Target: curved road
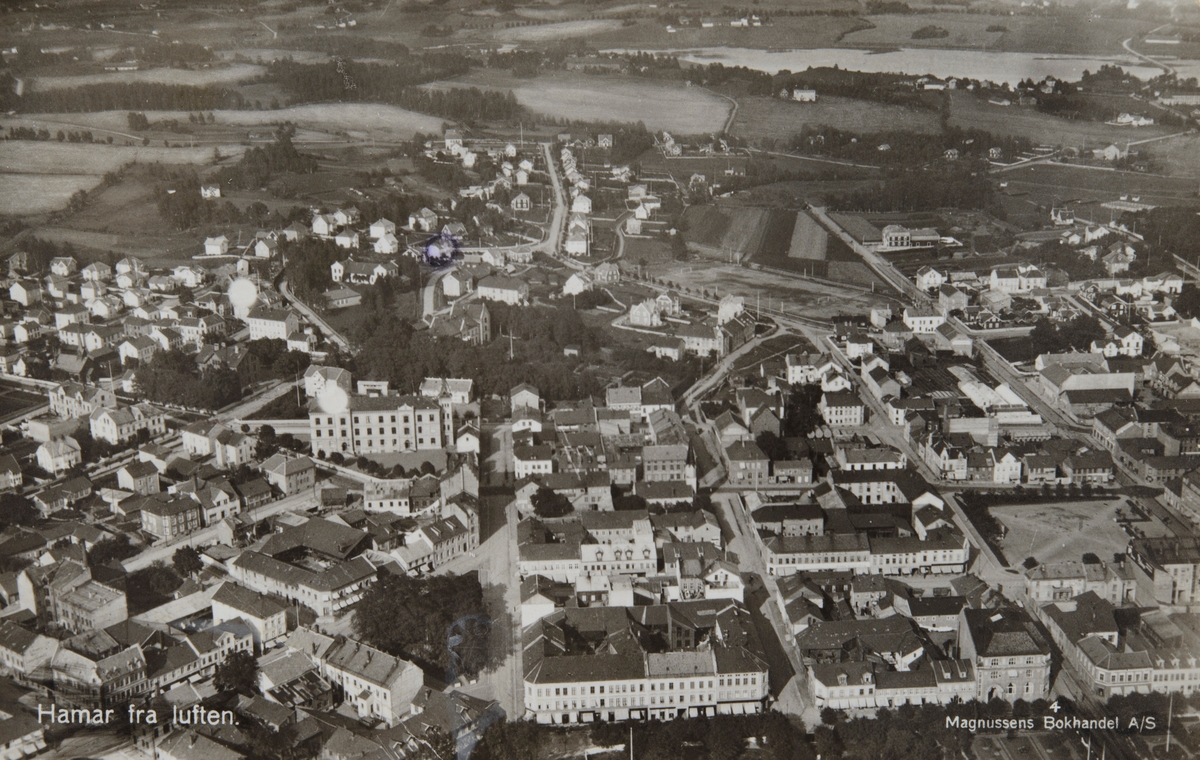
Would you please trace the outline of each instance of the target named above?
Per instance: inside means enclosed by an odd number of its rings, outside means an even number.
[[[287,280],[283,278],[279,285],[279,291],[287,301],[313,323],[319,327],[329,340],[335,343],[344,350],[348,352],[352,351],[350,342],[332,327],[312,309],[294,296],[290,289]]]
[[[1122,45],[1125,50],[1141,60],[1154,66],[1163,69],[1167,74],[1176,75],[1177,71],[1173,68],[1147,55],[1141,53],[1133,49],[1130,44],[1133,39],[1132,37],[1123,41]]]

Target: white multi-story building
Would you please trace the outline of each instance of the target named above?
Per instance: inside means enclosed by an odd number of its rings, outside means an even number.
[[[611,721],[683,718],[763,712],[768,691],[768,669],[761,652],[752,649],[744,628],[752,624],[745,609],[733,600],[677,602],[661,607],[576,608],[553,612],[532,624],[525,632],[525,716],[543,724],[566,724]],[[599,648],[595,654],[567,654],[547,642],[558,639],[565,627],[587,627],[630,642],[633,646]],[[661,630],[670,652],[643,652],[629,632],[633,626],[659,628],[654,618],[670,621]],[[707,636],[710,645],[698,650],[695,643]]]
[[[309,412],[311,441],[314,454],[340,454],[397,453],[406,451],[435,450],[443,447],[443,435],[442,408],[435,401],[417,396],[366,396],[350,395],[348,408],[339,412],[321,410],[319,403],[312,404]]]
[[[276,339],[286,341],[289,335],[298,331],[299,323],[297,316],[289,310],[259,306],[251,310],[246,318],[250,332],[250,340],[267,339]]]
[[[94,439],[103,440],[113,445],[118,445],[132,439],[142,430],[147,430],[151,437],[162,435],[165,431],[165,416],[162,411],[147,403],[141,403],[136,405],[114,409],[104,408],[98,409],[89,417],[91,434]]]

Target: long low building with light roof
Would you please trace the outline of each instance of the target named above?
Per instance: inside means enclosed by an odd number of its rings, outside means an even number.
[[[756,630],[747,610],[734,600],[708,600],[633,607],[570,608],[553,612],[527,628],[524,635],[525,716],[545,725],[712,716],[720,714],[753,714],[765,711],[768,694],[768,668]],[[639,632],[659,633],[671,651],[650,653],[643,648]],[[564,634],[567,628],[603,644],[583,651]]]

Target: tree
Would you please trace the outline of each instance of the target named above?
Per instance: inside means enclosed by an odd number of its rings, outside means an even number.
[[[540,486],[530,499],[535,512],[539,517],[550,518],[562,517],[573,510],[572,504],[568,498],[544,486]]]
[[[128,535],[121,533],[113,537],[96,542],[88,553],[89,564],[93,566],[101,566],[113,561],[118,561],[135,556],[141,552],[138,548],[130,544]]]
[[[265,460],[277,452],[279,447],[276,438],[276,434],[273,426],[267,425],[263,425],[259,427],[255,453],[256,459]],[[342,464],[339,460],[336,464]]]
[[[802,437],[811,434],[823,421],[817,407],[822,395],[821,386],[814,384],[793,385],[789,394],[783,425],[784,435],[788,437]]]
[[[30,525],[36,522],[39,517],[37,510],[28,499],[18,493],[8,492],[0,495],[0,527],[11,525]]]
[[[755,442],[771,461],[783,461],[790,458],[788,448],[785,442],[778,436],[770,431],[763,431],[756,436]]]
[[[475,674],[488,664],[490,626],[487,621],[482,587],[475,572],[463,575],[429,576],[419,578],[387,574],[369,588],[355,608],[353,627],[357,638],[388,653],[462,673]]]
[[[172,558],[172,564],[177,573],[184,577],[188,577],[200,572],[203,568],[203,563],[197,550],[191,546],[183,546],[176,550]]]
[[[258,693],[257,680],[258,669],[257,662],[250,653],[243,651],[235,651],[230,653],[216,670],[213,681],[214,687],[223,692],[232,691],[248,696]]]

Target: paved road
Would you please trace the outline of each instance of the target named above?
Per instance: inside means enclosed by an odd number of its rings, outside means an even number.
[[[130,572],[146,567],[157,561],[169,562],[177,549],[186,545],[198,547],[208,546],[217,542],[217,528],[213,526],[199,530],[172,543],[152,546],[138,555],[122,562],[124,569]],[[314,491],[307,490],[301,493],[289,496],[251,511],[253,518],[257,520],[286,511],[309,508],[318,505]]]
[[[251,397],[221,411],[216,414],[217,419],[226,422],[243,418],[253,414],[272,401],[295,389],[299,385],[299,381],[276,381],[276,384],[267,387],[255,393]]]
[[[335,330],[321,317],[312,309],[293,295],[286,279],[280,281],[280,292],[289,303],[313,323],[317,325],[326,337],[347,352],[352,350],[349,340]]]
[[[777,598],[776,579],[768,575],[760,553],[749,529],[742,500],[737,493],[721,491],[713,495],[713,503],[725,514],[726,522],[736,535],[728,542],[727,549],[737,554],[742,570],[748,569],[762,579],[768,597],[761,610],[771,624],[795,674],[781,691],[774,707],[782,712],[804,716],[809,725],[814,725],[819,719],[806,698],[806,672],[788,625],[782,618],[782,614],[774,600]]]
[[[685,392],[683,396],[683,403],[689,407],[697,403],[698,398],[727,377],[727,373],[735,360],[739,357],[752,350],[769,338],[775,336],[778,332],[778,327],[771,331],[760,336],[757,336],[723,358],[707,373]]]
[[[445,269],[439,269],[431,272],[422,293],[422,317],[426,318],[433,314],[437,311],[437,292],[441,279],[451,270]]]
[[[1134,38],[1130,37],[1122,42],[1122,46],[1130,53],[1141,60],[1162,69],[1167,73],[1173,75],[1177,73],[1176,69],[1164,63],[1139,52],[1132,48],[1130,44]]]
[[[890,262],[864,246],[856,240],[829,216],[824,208],[810,205],[809,209],[821,224],[834,234],[859,255],[878,276],[915,304],[928,306],[930,302],[928,295],[918,289],[915,284],[896,269]]]
[[[542,147],[554,195],[554,208],[550,228],[544,240],[533,247],[534,251],[552,255],[557,255],[566,219],[566,204],[565,197],[551,150],[551,143],[543,143]]]

